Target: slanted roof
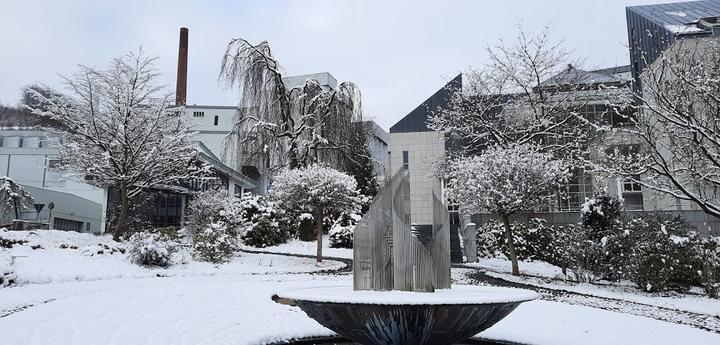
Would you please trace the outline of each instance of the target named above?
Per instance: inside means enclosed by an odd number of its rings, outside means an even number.
[[[627,10],[638,14],[655,24],[676,35],[684,35],[705,34],[710,32],[695,25],[702,18],[720,16],[720,0],[706,0],[704,1],[697,1],[631,6],[627,7]]]
[[[425,131],[432,131],[427,127],[426,123],[430,115],[435,111],[448,104],[453,94],[462,90],[462,74],[459,74],[431,96],[404,117],[390,128],[390,133],[427,132]]]
[[[624,80],[608,73],[602,73],[598,71],[587,71],[578,69],[570,65],[568,67],[556,75],[540,83],[540,87],[568,85],[583,85],[606,84],[622,83]]]

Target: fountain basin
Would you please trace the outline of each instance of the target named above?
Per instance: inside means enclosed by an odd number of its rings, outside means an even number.
[[[277,302],[297,306],[309,316],[324,326],[344,337],[364,345],[406,345],[413,344],[444,345],[453,344],[469,338],[492,326],[513,311],[520,303],[536,299],[539,295],[530,291],[517,289],[475,286],[456,286],[451,289],[437,290],[433,293],[397,291],[353,291],[351,286],[326,287],[297,289],[280,292],[272,298]]]

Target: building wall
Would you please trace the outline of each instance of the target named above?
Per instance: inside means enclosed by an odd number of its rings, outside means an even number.
[[[436,177],[432,176],[432,164],[439,158],[444,156],[445,152],[444,139],[442,133],[431,131],[420,132],[390,133],[390,171],[391,175],[403,168],[403,151],[408,151],[408,166],[410,177],[410,196],[411,222],[419,225],[432,224],[433,209],[432,192],[435,191],[440,197],[441,189],[441,181]]]
[[[0,133],[2,144],[0,148],[0,175],[7,176],[13,179],[27,189],[35,199],[35,203],[54,203],[58,213],[57,217],[90,224],[90,228],[83,227],[84,231],[99,232],[104,222],[102,208],[105,198],[103,189],[88,184],[76,178],[51,171],[48,167],[58,158],[58,150],[53,144],[59,140],[58,136],[46,131],[28,130],[2,129]],[[20,218],[31,220],[37,219],[37,212],[33,209],[27,209]],[[47,221],[47,216],[41,215],[40,220]],[[51,223],[56,217],[52,216]]]
[[[233,106],[216,106],[190,105],[185,108],[185,114],[190,130],[195,133],[190,140],[201,141],[215,156],[222,159],[222,144],[225,137],[228,133],[232,131],[236,120],[237,111],[237,107]],[[214,119],[217,117],[217,125]]]

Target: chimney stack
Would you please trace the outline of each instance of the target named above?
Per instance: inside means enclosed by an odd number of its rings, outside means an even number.
[[[188,29],[184,27],[180,28],[179,49],[177,70],[176,93],[176,106],[181,106],[186,104],[187,98],[187,74],[188,52]]]

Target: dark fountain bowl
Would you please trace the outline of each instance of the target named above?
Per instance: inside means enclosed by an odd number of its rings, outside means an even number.
[[[517,289],[475,286],[456,286],[451,289],[440,290],[430,293],[395,291],[354,291],[348,286],[305,288],[286,291],[276,294],[273,298],[276,302],[298,306],[311,318],[343,337],[364,345],[450,345],[463,341],[492,326],[513,311],[520,303],[532,300],[539,296],[534,292]]]

